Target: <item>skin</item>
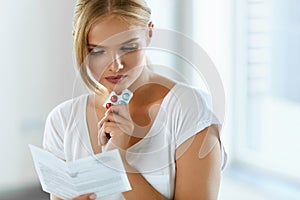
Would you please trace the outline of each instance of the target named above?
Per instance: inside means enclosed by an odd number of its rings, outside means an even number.
[[[155,74],[143,66],[146,64],[144,53],[140,48],[129,52],[123,52],[124,41],[128,41],[128,39],[139,38],[133,41],[141,47],[145,47],[149,44],[152,34],[148,29],[148,32],[134,31],[138,27],[130,26],[119,18],[111,17],[103,21],[94,25],[89,34],[88,41],[91,47],[101,44],[101,48],[96,49],[102,52],[100,58],[94,57],[90,60],[90,69],[99,82],[110,91],[124,89],[121,87],[127,87],[134,92],[133,97],[128,106],[120,105],[114,106],[107,110],[101,106],[106,98],[95,94],[89,96],[87,110],[87,120],[91,142],[95,154],[115,148],[119,148],[124,153],[128,148],[141,140],[148,132],[158,112],[158,109],[163,99],[175,83],[162,76]],[[203,130],[182,144],[176,151],[176,175],[175,194],[174,199],[178,200],[185,199],[195,199],[212,200],[217,199],[220,181],[221,163],[221,152],[217,129],[213,125]],[[166,199],[157,191],[144,179],[142,175],[129,165],[123,157],[124,164],[128,178],[133,189],[123,193],[124,198],[129,200],[142,199]],[[213,147],[211,151],[203,158],[199,160],[199,151],[204,141],[209,141]],[[110,76],[121,75],[127,74],[126,78],[121,81],[121,84],[113,84],[107,81],[105,77]],[[111,36],[128,31],[130,30],[129,34],[110,40]],[[86,194],[72,199],[77,200],[90,199],[90,194]],[[111,139],[107,141],[105,134],[110,133]],[[51,200],[57,200],[60,199],[51,194]],[[98,133],[100,130],[100,146],[98,143]],[[132,48],[135,44],[130,43],[127,47],[131,45]],[[102,54],[105,48],[105,54]]]

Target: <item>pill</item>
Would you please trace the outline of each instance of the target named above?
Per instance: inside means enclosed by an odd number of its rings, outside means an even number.
[[[114,96],[111,96],[110,100],[113,102],[117,102],[118,98],[116,95],[112,95]]]

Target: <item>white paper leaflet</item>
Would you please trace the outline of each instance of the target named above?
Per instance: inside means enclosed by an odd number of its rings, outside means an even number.
[[[124,192],[132,189],[131,188],[118,150],[114,150],[91,156],[71,162],[65,162],[55,156],[49,152],[35,146],[29,145],[32,155],[35,167],[42,186],[43,190],[56,196],[65,199],[69,199],[84,194],[96,192],[97,197],[102,197]]]

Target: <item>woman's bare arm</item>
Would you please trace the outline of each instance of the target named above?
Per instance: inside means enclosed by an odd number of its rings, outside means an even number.
[[[188,140],[184,143],[178,148],[176,153],[180,154],[180,150],[181,151],[185,150],[177,160],[176,163],[176,178],[175,195],[174,199],[179,200],[186,199],[209,200],[216,200],[218,196],[220,182],[221,166],[221,151],[217,127],[210,126]],[[199,155],[200,148],[204,145],[204,140],[207,148],[209,145],[211,150],[206,153],[209,153],[202,158]]]

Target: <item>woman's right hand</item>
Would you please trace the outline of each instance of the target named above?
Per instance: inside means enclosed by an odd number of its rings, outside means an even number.
[[[96,194],[94,193],[90,193],[88,194],[80,195],[80,196],[70,199],[72,200],[95,200],[96,198]]]
[[[100,142],[102,146],[102,150],[103,152],[109,150],[115,149],[117,148],[121,150],[125,150],[131,146],[130,141],[132,135],[135,127],[133,120],[131,118],[127,105],[114,105],[109,108],[106,112],[104,117],[102,118],[98,124]],[[111,138],[108,141],[107,137],[107,134],[109,134]]]

